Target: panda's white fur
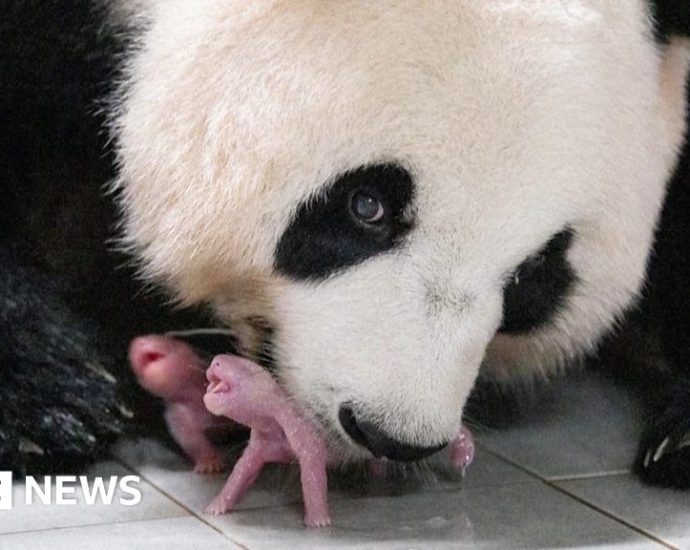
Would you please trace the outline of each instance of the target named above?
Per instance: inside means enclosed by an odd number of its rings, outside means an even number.
[[[126,240],[142,258],[144,275],[167,285],[183,303],[210,302],[225,321],[240,333],[250,354],[253,343],[245,319],[260,316],[276,327],[275,354],[280,378],[292,395],[322,422],[335,447],[352,456],[362,452],[344,436],[337,417],[339,405],[347,401],[399,441],[427,446],[447,441],[458,428],[464,404],[483,363],[488,375],[503,379],[549,372],[592,348],[640,292],[657,215],[682,136],[689,46],[678,39],[660,47],[651,36],[646,2],[639,0],[432,0],[415,3],[403,0],[123,0],[124,11],[146,16],[147,25],[130,56],[114,116]],[[345,171],[380,162],[398,162],[415,177],[417,223],[400,250],[366,260],[319,283],[295,282],[274,272],[276,245],[299,205]],[[575,231],[568,257],[578,283],[554,321],[542,329],[520,336],[494,335],[501,322],[503,285],[516,266],[566,226]]]

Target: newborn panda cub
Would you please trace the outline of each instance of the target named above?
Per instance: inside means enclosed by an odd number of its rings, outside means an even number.
[[[205,406],[214,414],[233,418],[252,429],[248,445],[222,491],[206,509],[206,513],[221,514],[233,508],[236,502],[256,479],[266,462],[290,463],[296,458],[300,464],[305,510],[305,525],[316,527],[331,524],[328,514],[326,491],[327,486],[326,469],[327,450],[317,428],[298,413],[285,391],[280,388],[267,372],[257,364],[244,359],[225,355],[216,357],[207,372],[207,377],[210,384],[204,397]]]
[[[152,335],[135,339],[130,346],[129,354],[131,365],[142,387],[166,401],[165,417],[172,435],[195,465],[195,471],[202,473],[218,472],[225,463],[206,436],[206,430],[216,425],[227,426],[226,417],[251,428],[251,435],[246,449],[234,467],[230,477],[222,490],[206,509],[209,514],[221,514],[231,510],[257,478],[264,464],[270,462],[291,463],[297,460],[300,466],[305,510],[304,522],[309,528],[330,525],[327,502],[326,446],[317,427],[302,416],[290,398],[265,369],[247,359],[226,355],[218,356],[213,360],[204,377],[205,364],[186,343],[170,338]],[[472,435],[464,426],[450,445],[450,455],[453,465],[464,472],[474,458],[474,445]],[[372,472],[382,474],[385,463],[375,458],[370,463]]]
[[[140,385],[149,392],[163,399],[166,403],[165,418],[171,434],[175,440],[193,462],[197,473],[209,473],[222,471],[225,467],[224,460],[206,437],[206,431],[216,426],[224,426],[228,424],[227,420],[214,416],[204,407],[203,398],[206,389],[205,362],[195,354],[191,347],[181,341],[163,336],[151,335],[137,338],[132,341],[129,348],[129,361]]]

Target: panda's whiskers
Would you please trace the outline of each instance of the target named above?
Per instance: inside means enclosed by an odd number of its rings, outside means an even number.
[[[438,473],[430,461],[426,460],[416,462],[409,464],[409,469],[414,477],[414,481],[421,485],[425,489],[429,490],[438,488],[440,484],[440,480],[438,476]]]

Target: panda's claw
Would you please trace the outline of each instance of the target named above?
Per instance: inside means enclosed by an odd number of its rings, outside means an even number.
[[[663,405],[652,414],[644,431],[634,467],[635,471],[644,482],[658,486],[678,488],[690,488],[690,377],[682,377],[673,383],[662,401]]]
[[[651,460],[656,463],[663,457],[671,441],[671,436],[666,436],[659,445],[656,450]]]
[[[666,487],[685,488],[690,488],[690,431],[679,432],[675,429],[674,432],[663,437],[647,438],[640,450],[635,466],[636,471],[643,481],[647,483]]]
[[[651,450],[648,450],[646,453],[642,464],[645,469],[648,468],[651,461]]]

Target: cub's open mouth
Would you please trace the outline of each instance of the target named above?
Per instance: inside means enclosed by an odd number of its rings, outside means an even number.
[[[207,370],[207,379],[209,383],[206,393],[222,394],[231,392],[231,387],[229,383],[221,379],[214,371],[213,366]]]

